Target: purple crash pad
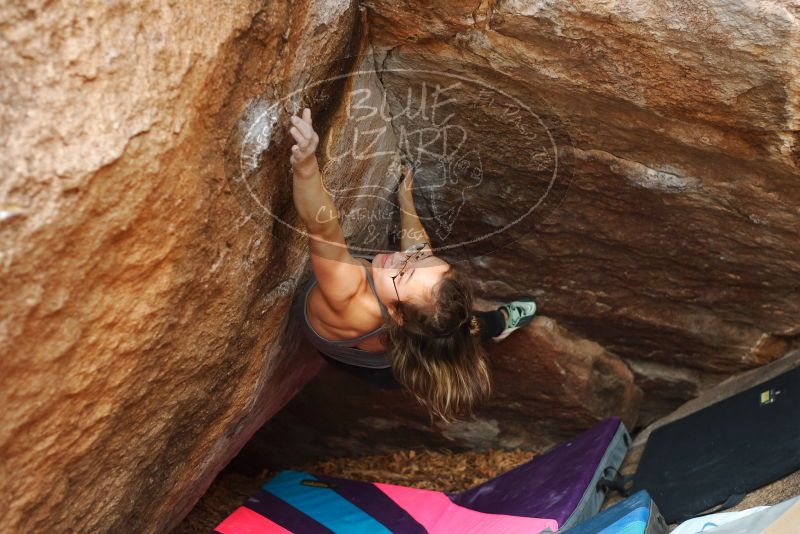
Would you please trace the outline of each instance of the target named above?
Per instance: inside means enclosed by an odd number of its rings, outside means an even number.
[[[605,491],[597,488],[597,483],[607,468],[619,469],[631,440],[619,417],[612,417],[565,443],[558,445],[528,462],[487,482],[459,494],[449,495],[454,503],[479,512],[555,519],[561,528],[567,528],[597,513],[605,496]]]

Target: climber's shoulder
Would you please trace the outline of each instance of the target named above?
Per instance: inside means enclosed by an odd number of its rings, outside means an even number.
[[[319,289],[328,306],[333,310],[341,312],[347,310],[357,296],[363,293],[368,284],[364,263],[350,255],[349,251],[344,247],[339,251],[322,256],[312,254],[311,259],[312,266]]]

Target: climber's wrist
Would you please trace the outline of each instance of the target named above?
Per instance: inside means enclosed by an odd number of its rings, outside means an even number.
[[[319,166],[316,157],[313,155],[301,162],[299,162],[293,166],[293,174],[295,178],[303,180],[308,180],[316,177],[319,173]]]

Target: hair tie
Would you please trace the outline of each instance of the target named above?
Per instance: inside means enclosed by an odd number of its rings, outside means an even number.
[[[472,315],[470,321],[470,334],[473,336],[478,336],[480,332],[480,324],[477,317],[478,316]]]

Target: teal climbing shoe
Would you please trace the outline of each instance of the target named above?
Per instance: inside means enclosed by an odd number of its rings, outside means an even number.
[[[505,309],[508,315],[508,319],[506,324],[506,328],[497,336],[492,338],[495,342],[499,342],[509,336],[514,331],[531,323],[537,310],[536,303],[531,299],[521,299],[521,300],[505,303],[499,307]]]

